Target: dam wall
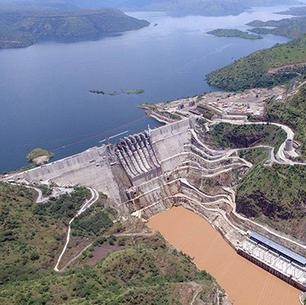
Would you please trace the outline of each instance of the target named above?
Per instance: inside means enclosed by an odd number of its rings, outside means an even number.
[[[164,180],[164,177],[160,177],[152,182],[151,187],[146,187],[144,192],[144,187],[135,187],[131,189],[130,198],[128,202],[124,203],[128,209],[131,214],[135,212],[141,212],[149,207],[156,206],[160,206],[161,210],[166,203],[168,207],[171,207],[171,204],[167,203],[167,199],[180,191],[180,181],[174,181],[168,182]]]
[[[129,136],[123,139],[115,146],[114,151],[122,167],[126,173],[129,177],[133,185],[138,185],[150,180],[161,175],[161,165],[151,144],[151,139],[149,133],[146,131],[141,133],[134,135]]]
[[[133,192],[132,187],[144,185],[148,182],[148,189],[155,188],[152,182],[155,178],[162,177],[163,171],[171,171],[182,162],[188,158],[188,154],[177,157],[178,154],[184,153],[184,145],[190,141],[190,135],[189,130],[192,125],[192,119],[188,119],[152,130],[142,132],[138,134],[129,136],[122,139],[115,145],[104,145],[100,147],[93,147],[81,153],[29,170],[9,176],[6,180],[19,183],[34,184],[53,184],[64,187],[82,185],[94,188],[98,191],[106,194],[113,200],[115,205],[118,206],[123,202],[127,202]],[[153,198],[156,202],[162,193],[157,191],[151,193],[149,199],[143,200],[148,204],[152,203]],[[163,186],[163,182],[157,179],[159,187]]]
[[[121,198],[118,184],[113,182],[117,180],[113,173],[112,168],[116,163],[111,161],[108,146],[103,146],[101,147],[93,147],[83,152],[36,168],[10,176],[8,180],[13,180],[19,183],[37,184],[42,183],[46,183],[55,184],[62,187],[69,186],[82,185],[95,188],[97,190],[106,194],[113,199],[117,203],[121,202]]]
[[[34,169],[11,175],[5,178],[9,182],[31,184],[47,184],[68,187],[79,185],[91,187],[109,196],[110,205],[116,209],[121,216],[133,215],[146,220],[154,215],[174,206],[181,205],[208,220],[234,247],[238,247],[238,241],[242,239],[247,229],[250,225],[248,220],[242,221],[236,218],[232,212],[235,207],[234,189],[240,177],[251,164],[235,155],[231,157],[232,151],[217,151],[207,147],[201,138],[201,127],[194,118],[189,118],[152,130],[146,131],[120,139],[117,144],[91,148],[79,154],[38,167]],[[256,263],[261,257],[262,253],[260,248],[253,253],[253,244],[240,244],[240,252]],[[305,272],[294,268],[295,283],[301,283],[306,276]],[[277,257],[275,257],[276,265],[270,268],[278,271]],[[264,261],[262,267],[268,266],[270,262]],[[293,266],[282,263],[288,270]]]
[[[185,119],[150,131],[151,143],[156,155],[162,166],[163,172],[167,171],[172,170],[181,162],[180,154],[185,153],[185,145],[191,141],[191,136],[190,129],[192,128],[194,119]]]
[[[94,147],[76,155],[30,170],[10,176],[9,179],[30,184],[48,183],[60,186],[69,186],[82,185],[95,188],[95,189],[108,195],[114,202],[114,207],[119,207],[124,211],[131,213],[167,200],[167,206],[169,206],[169,199],[179,193],[183,192],[181,179],[189,179],[201,182],[201,176],[215,173],[221,167],[227,171],[235,168],[235,162],[239,166],[243,166],[239,160],[233,158],[228,160],[208,160],[215,152],[208,151],[202,154],[198,147],[193,151],[191,143],[198,143],[194,130],[195,118],[188,118],[156,129],[143,132],[123,138],[115,145],[105,145],[101,147]],[[204,201],[201,193],[196,194],[195,190],[188,190],[189,186],[183,185],[187,196],[192,196],[191,191],[199,202]],[[212,202],[212,199],[205,198],[205,202]],[[199,143],[199,147],[204,144]]]

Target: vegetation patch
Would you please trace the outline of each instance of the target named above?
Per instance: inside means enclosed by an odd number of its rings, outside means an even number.
[[[306,224],[305,204],[306,200],[306,166],[289,166],[276,164],[271,167],[264,166],[259,164],[250,170],[246,177],[242,180],[237,193],[237,211],[249,217],[253,217],[264,222],[267,222],[273,226],[295,237],[305,241],[306,239],[306,232],[305,228]]]
[[[236,29],[217,29],[206,33],[219,37],[233,37],[252,40],[262,39],[263,37],[259,35],[254,34]]]
[[[84,237],[95,238],[93,246],[86,251],[80,263],[86,263],[94,254],[94,249],[99,247],[108,245],[111,249],[95,261],[94,266],[81,266],[73,268],[64,273],[54,273],[52,269],[59,252],[62,248],[66,234],[68,220],[74,215],[88,195],[88,191],[83,188],[78,188],[70,194],[41,205],[35,204],[33,199],[34,195],[31,189],[0,183],[0,212],[1,228],[0,239],[1,243],[0,254],[1,263],[0,268],[0,304],[11,305],[23,305],[34,304],[38,305],[83,304],[118,304],[135,305],[176,304],[184,305],[190,304],[195,292],[194,286],[202,288],[201,298],[211,304],[216,298],[216,294],[222,296],[223,293],[212,277],[205,272],[198,271],[189,257],[169,247],[163,238],[159,234],[145,237],[116,237],[108,234],[113,230],[120,233],[124,226],[118,223],[111,227],[111,218],[115,216],[114,211],[100,207],[92,208],[81,215],[73,230]],[[102,235],[108,227],[107,235]],[[93,228],[97,223],[97,229]],[[129,225],[130,229],[135,226]]]
[[[154,248],[149,246],[150,241],[138,245],[130,246],[125,249],[113,252],[95,266],[87,266],[75,269],[63,274],[50,273],[31,281],[10,282],[0,287],[0,302],[7,305],[20,304],[85,304],[124,304],[128,305],[182,304],[180,298],[183,293],[178,293],[184,283],[195,282],[203,288],[203,297],[212,302],[220,290],[212,277],[205,272],[200,272],[187,256],[169,248],[162,238],[158,236],[158,243],[155,236]],[[189,305],[194,294],[184,289],[185,293],[184,299],[188,300]]]
[[[50,160],[49,159],[53,157],[54,155],[53,153],[45,149],[40,148],[36,148],[27,154],[27,160],[32,163],[34,163],[38,165],[41,164],[46,163]]]
[[[43,197],[47,197],[51,195],[52,195],[52,190],[49,186],[45,185],[37,185],[39,186],[35,186],[42,191],[42,193]]]
[[[0,250],[0,283],[5,283],[9,281],[24,280],[39,276],[40,273],[50,269],[53,265],[56,256],[63,241],[66,226],[59,218],[36,213],[37,204],[34,203],[33,196],[33,192],[27,188],[8,185],[0,182],[0,224],[1,229],[0,236],[1,245]],[[1,303],[6,304],[6,302],[0,302]]]
[[[66,223],[72,218],[73,218],[81,206],[90,195],[90,193],[88,189],[84,187],[78,187],[70,194],[65,194],[57,198],[51,198],[47,203],[36,205],[34,212],[38,217],[39,215],[42,219],[48,217],[55,219],[60,219]]]
[[[82,214],[77,218],[74,221],[71,226],[73,235],[86,237],[93,236],[95,237],[99,235],[104,233],[106,229],[110,228],[112,226],[113,222],[110,217],[106,210],[102,210],[98,207],[99,208],[89,209]]]
[[[94,40],[113,35],[118,35],[122,32],[139,29],[149,25],[149,22],[131,17],[118,10],[111,9],[89,10],[77,10],[73,9],[69,10],[33,9],[29,8],[24,10],[18,9],[0,10],[0,49],[5,48],[17,48],[29,46],[39,42],[50,41],[65,42],[69,42],[89,40]]]
[[[305,122],[306,114],[306,85],[304,85],[300,88],[299,92],[288,101],[284,103],[275,100],[271,100],[267,105],[267,120],[272,121],[278,122],[289,126],[296,131],[296,138],[301,144],[301,151],[302,159],[306,159],[306,126]]]
[[[144,93],[145,91],[142,89],[130,89],[128,90],[124,90],[108,92],[103,90],[89,90],[89,92],[93,94],[100,95],[116,96],[125,94],[128,95],[139,95]]]
[[[34,203],[34,193],[30,189],[18,186],[14,186],[4,183],[0,183],[0,240],[1,244],[0,251],[0,284],[18,280],[26,280],[39,277],[44,273],[50,270],[54,267],[55,261],[63,245],[69,220],[76,214],[80,207],[89,196],[89,191],[85,188],[76,188],[71,194],[67,194],[42,204],[38,204]],[[100,208],[99,214],[95,209],[92,217],[89,209],[82,219],[87,226],[81,222],[80,229],[76,231],[83,234],[80,236],[92,236],[92,228],[89,220],[102,213],[108,213]],[[97,230],[103,231],[100,218],[97,222]],[[110,221],[107,219],[106,225],[110,226]]]
[[[216,114],[211,108],[207,107],[204,105],[198,105],[197,107],[197,111],[199,111],[205,119],[212,120],[213,116]]]
[[[255,148],[253,149],[248,149],[239,151],[239,157],[244,159],[254,164],[264,163],[269,157],[269,154],[268,149],[264,148]]]
[[[214,125],[209,132],[209,134],[216,146],[226,148],[247,148],[256,145],[268,145],[277,148],[285,141],[286,137],[286,133],[279,127],[272,125],[268,124],[264,125],[234,125],[226,123],[219,123],[221,124]]]
[[[252,22],[247,25],[251,26],[256,28],[250,30],[251,32],[262,35],[267,34],[271,34],[280,36],[284,36],[289,38],[296,39],[304,36],[306,32],[306,17],[298,17],[294,18],[290,18],[278,20],[272,20],[263,22],[258,20]]]

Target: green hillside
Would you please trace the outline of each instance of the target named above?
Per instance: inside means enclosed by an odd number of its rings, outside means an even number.
[[[236,200],[238,212],[250,218],[254,218],[258,221],[269,225],[274,228],[306,242],[306,216],[305,212],[306,190],[306,166],[290,166],[274,164],[273,166],[267,166],[263,164],[268,158],[269,154],[267,150],[262,148],[253,149],[243,150],[239,152],[239,156],[253,163],[254,167],[250,169],[245,177],[239,182]],[[239,148],[250,147],[263,144],[273,146],[277,150],[286,137],[285,133],[279,128],[272,125],[244,125],[238,126],[221,123],[213,127],[209,132],[210,138],[217,147],[228,148]],[[293,128],[296,132],[296,138],[301,144],[302,159],[306,159],[306,132],[305,128],[306,106],[306,85],[304,85],[295,96],[286,102],[272,100],[268,103],[267,112],[267,120],[287,124]]]
[[[202,287],[200,298],[208,304],[212,302],[219,290],[218,286],[212,278],[204,272],[199,272],[189,258],[174,250],[169,249],[162,238],[150,242],[153,246],[140,242],[136,245],[112,253],[95,266],[85,266],[63,274],[47,274],[41,278],[30,281],[22,281],[11,283],[1,286],[0,291],[0,303],[8,305],[41,304],[57,305],[62,304],[99,304],[146,305],[167,304],[171,305],[190,304],[195,288]]]
[[[255,168],[251,169],[247,175],[242,181],[239,187],[237,195],[237,211],[249,217],[253,217],[258,220],[268,224],[277,229],[301,240],[306,241],[306,217],[305,212],[306,190],[306,166],[295,166],[275,165],[269,167],[258,164]]]
[[[278,147],[283,143],[286,138],[285,132],[280,128],[273,125],[235,125],[224,123],[220,123],[215,125],[210,129],[209,134],[211,138],[213,143],[217,146],[223,148],[246,148],[250,147],[254,145],[268,145]]]
[[[273,100],[270,101],[267,105],[267,119],[271,121],[278,122],[288,125],[296,131],[296,138],[301,144],[301,149],[302,158],[306,160],[306,127],[305,123],[306,113],[306,85],[303,85],[295,96],[285,103]]]
[[[0,10],[0,48],[7,48],[26,47],[37,43],[46,41],[67,42],[71,42],[89,40],[94,40],[113,35],[117,35],[126,31],[137,30],[150,24],[146,21],[137,19],[129,16],[118,10],[110,9],[105,9],[101,10],[82,10],[66,11],[44,10]]]
[[[236,29],[217,29],[206,33],[219,37],[234,37],[238,38],[254,40],[258,39],[262,39],[262,37],[258,35],[252,34],[248,32],[241,31]]]
[[[268,158],[266,152],[254,151],[244,151],[239,155],[246,158],[255,163],[255,167],[248,172],[247,176],[242,179],[238,188],[237,197],[237,210],[248,217],[252,217],[277,229],[293,236],[301,240],[306,241],[306,216],[305,212],[306,190],[306,166],[290,166],[274,164],[272,167],[264,166],[263,161]],[[285,102],[272,99],[267,105],[267,120],[275,122],[279,122],[287,125],[294,129],[296,135],[295,139],[300,142],[301,161],[306,159],[306,129],[305,125],[306,109],[306,85],[303,85],[294,96]],[[228,137],[228,133],[223,132],[226,140]],[[270,140],[270,145],[274,145],[277,143]],[[236,137],[240,134],[234,133]],[[274,134],[271,132],[269,138]]]
[[[53,273],[53,268],[64,243],[68,223],[84,201],[90,195],[88,190],[84,188],[76,188],[74,192],[49,201],[43,204],[34,203],[35,194],[27,188],[0,183],[0,219],[1,229],[0,238],[1,242],[0,255],[0,304],[11,305],[24,305],[33,304],[37,305],[82,304],[119,304],[136,305],[175,304],[179,305],[190,304],[195,293],[200,289],[199,299],[210,304],[215,299],[217,294],[222,298],[223,293],[212,277],[206,273],[198,271],[190,258],[169,247],[160,235],[155,235],[144,237],[125,237],[117,238],[108,234],[112,232],[122,232],[126,224],[117,222],[114,226],[111,219],[114,214],[113,210],[103,208],[106,198],[102,195],[101,200],[75,220],[72,227],[72,245],[76,246],[75,241],[89,240],[95,241],[92,246],[80,259],[76,267],[70,267],[69,271],[62,273]],[[112,251],[99,259],[96,265],[88,265],[88,258],[92,258],[95,249],[111,246]],[[127,224],[130,231],[134,225]]]
[[[302,166],[290,166],[274,165],[270,167],[263,164],[268,158],[269,154],[267,150],[262,148],[254,148],[239,151],[239,156],[253,163],[254,167],[250,169],[245,177],[239,182],[236,200],[238,212],[250,218],[254,218],[260,222],[268,224],[272,227],[302,240],[306,240],[305,228],[306,224],[305,208],[304,203],[306,199],[306,187],[303,181],[306,179],[306,168]],[[279,128],[272,125],[252,125],[238,126],[221,123],[213,127],[209,133],[212,140],[218,147],[233,148],[238,148],[251,147],[255,145],[267,145],[274,146],[276,151],[286,138],[286,134]]]
[[[88,196],[88,189],[78,188],[70,195],[65,195],[58,199],[43,205],[38,205],[33,203],[33,192],[27,188],[11,186],[0,182],[0,221],[1,227],[0,238],[1,242],[0,253],[0,283],[4,283],[8,281],[26,279],[37,277],[40,273],[49,270],[54,266],[55,260],[63,245],[66,232],[66,226],[71,216],[75,214],[77,210]]]
[[[264,22],[257,20],[252,22],[247,25],[251,26],[256,28],[250,30],[250,31],[259,34],[271,34],[288,37],[288,38],[295,39],[302,37],[306,32],[306,17],[298,17],[296,18],[288,18],[280,20],[273,20]]]
[[[271,87],[276,85],[285,83],[296,77],[298,75],[294,71],[283,73],[268,73],[269,69],[300,63],[306,62],[306,36],[286,44],[278,44],[269,49],[261,50],[251,54],[236,61],[232,64],[211,73],[207,77],[208,82],[211,86],[215,86],[222,89],[232,91],[237,91],[251,88],[262,87]],[[305,71],[299,71],[299,73],[305,73]]]

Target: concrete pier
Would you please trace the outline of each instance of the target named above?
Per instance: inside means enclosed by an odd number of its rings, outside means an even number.
[[[289,251],[278,251],[264,244],[253,240],[248,236],[242,242],[238,247],[237,252],[244,257],[278,277],[286,282],[302,291],[306,292],[306,265],[302,262],[298,261],[293,257],[300,255],[294,254],[289,256],[285,253]],[[306,257],[302,260],[306,262]],[[284,247],[280,246],[280,247],[285,249]]]

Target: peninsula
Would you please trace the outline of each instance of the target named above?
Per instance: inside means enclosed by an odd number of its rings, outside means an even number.
[[[247,24],[255,28],[249,30],[252,32],[260,35],[271,34],[280,36],[284,36],[292,39],[296,39],[302,37],[306,32],[306,18],[305,16],[299,17],[287,18],[279,20],[262,21],[258,20],[253,21]]]
[[[206,33],[209,34],[219,37],[235,37],[245,39],[253,40],[262,39],[263,37],[258,35],[236,29],[215,29],[217,30],[213,30]]]
[[[119,10],[115,9],[87,10],[80,10],[78,9],[66,11],[66,10],[61,11],[48,9],[43,10],[41,9],[32,10],[26,9],[18,9],[12,10],[0,9],[0,49],[11,48],[18,48],[27,47],[37,43],[49,41],[62,42],[73,42],[99,39],[109,36],[119,35],[123,32],[140,29],[149,25],[149,22],[131,17]]]

